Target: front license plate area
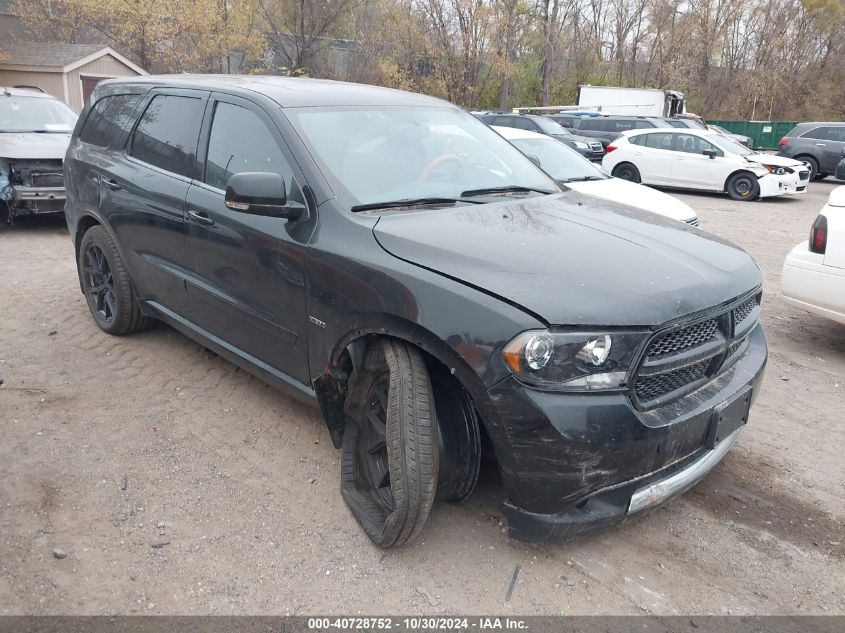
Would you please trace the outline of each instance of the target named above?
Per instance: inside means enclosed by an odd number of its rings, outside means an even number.
[[[747,423],[751,404],[752,388],[748,387],[731,401],[721,404],[714,409],[706,444],[707,449],[712,449],[722,440]]]

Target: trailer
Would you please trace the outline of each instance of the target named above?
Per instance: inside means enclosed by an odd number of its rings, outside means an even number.
[[[677,91],[657,89],[623,88],[617,87],[582,85],[579,89],[577,101],[578,109],[596,111],[606,114],[629,116],[645,116],[670,117],[686,113],[684,97],[683,93]]]

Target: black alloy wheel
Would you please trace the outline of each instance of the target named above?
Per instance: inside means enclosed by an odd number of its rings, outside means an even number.
[[[93,243],[89,243],[85,249],[84,258],[83,279],[84,291],[92,310],[99,314],[102,321],[106,323],[112,322],[115,317],[115,297],[113,276],[108,260],[100,247]]]

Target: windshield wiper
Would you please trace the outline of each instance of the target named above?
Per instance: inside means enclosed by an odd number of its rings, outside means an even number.
[[[548,190],[518,186],[503,186],[501,187],[493,187],[468,190],[461,193],[461,197],[471,197],[491,194],[510,193],[535,193],[550,194],[555,192]]]
[[[396,208],[440,204],[454,204],[460,201],[458,198],[436,197],[422,197],[424,198],[404,199],[398,200],[363,204],[354,206],[350,209],[354,212],[357,212],[370,210]]]
[[[604,180],[605,178],[601,176],[590,175],[590,176],[577,177],[561,180],[561,182],[565,183],[572,182],[595,181]]]

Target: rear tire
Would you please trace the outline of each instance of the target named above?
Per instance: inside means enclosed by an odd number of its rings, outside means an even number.
[[[101,329],[109,334],[121,336],[133,333],[148,327],[152,320],[142,314],[133,292],[131,280],[116,244],[109,233],[100,225],[89,228],[81,240],[77,262],[78,271],[84,295],[94,320]]]
[[[751,201],[755,200],[759,197],[760,191],[759,183],[755,175],[749,172],[740,172],[731,176],[727,181],[726,190],[731,199],[739,201]]]
[[[617,165],[612,171],[612,176],[618,178],[636,183],[641,183],[641,176],[637,167],[629,162],[624,162]]]
[[[413,541],[423,529],[435,498],[438,476],[437,420],[430,379],[423,357],[416,348],[395,339],[383,338],[371,341],[363,364],[350,378],[350,391],[345,407],[346,421],[341,450],[341,492],[352,513],[373,542],[384,549]]]

